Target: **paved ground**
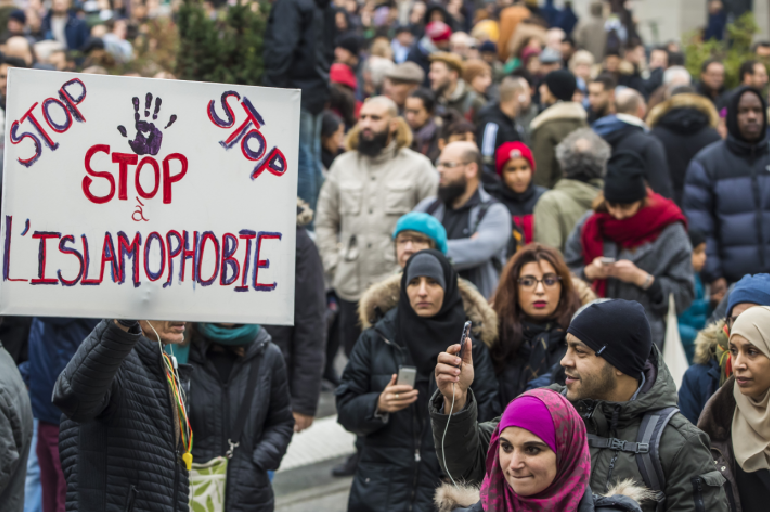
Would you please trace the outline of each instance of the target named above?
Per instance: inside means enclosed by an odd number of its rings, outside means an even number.
[[[346,512],[348,496],[352,478],[335,478],[331,476],[331,468],[345,461],[348,454],[353,453],[355,436],[345,431],[336,421],[336,411],[334,407],[334,397],[332,391],[323,391],[319,403],[318,416],[311,427],[302,433],[295,435],[283,459],[281,467],[274,477],[273,487],[276,498],[275,512]],[[339,356],[335,365],[341,373],[345,363],[345,356]]]

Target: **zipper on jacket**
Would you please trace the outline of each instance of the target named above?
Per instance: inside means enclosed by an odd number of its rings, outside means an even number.
[[[751,176],[752,186],[752,192],[755,208],[755,212],[757,212],[756,229],[759,249],[760,267],[765,269],[765,246],[763,236],[763,213],[761,207],[761,202],[759,181],[756,168],[752,166]]]
[[[702,479],[697,476],[690,479],[693,486],[693,495],[695,507],[695,512],[706,512],[705,505],[703,501],[702,490]]]
[[[125,512],[132,512],[137,493],[137,487],[132,485],[129,490],[128,498],[126,504]]]

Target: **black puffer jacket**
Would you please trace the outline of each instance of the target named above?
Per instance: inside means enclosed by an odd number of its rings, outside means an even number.
[[[729,99],[727,126],[729,132],[726,140],[710,145],[695,156],[687,171],[683,199],[683,210],[687,217],[690,229],[698,229],[707,235],[707,262],[702,274],[704,282],[709,283],[724,277],[728,283],[736,282],[746,274],[770,272],[770,165],[770,140],[767,136],[754,143],[739,140],[737,131],[737,99],[735,95]],[[766,131],[766,120],[761,132]],[[766,105],[762,99],[763,113]]]
[[[420,409],[417,404],[427,405],[427,396],[421,397],[407,409],[387,415],[387,420],[375,415],[379,395],[399,369],[399,365],[414,365],[409,349],[396,340],[396,308],[389,310],[374,327],[363,332],[354,349],[342,377],[342,384],[336,389],[338,422],[347,429],[363,437],[363,448],[349,497],[348,510],[359,512],[388,512],[410,510],[417,512],[433,511],[433,495],[442,477],[431,430],[427,407]],[[476,373],[474,387],[479,397],[479,410],[482,417],[491,418],[500,411],[497,396],[497,386],[488,350],[484,344],[473,339],[473,360]],[[431,377],[426,384],[429,395],[437,390],[435,379]],[[416,387],[422,386],[418,379]]]
[[[324,364],[326,339],[325,332],[325,321],[326,301],[323,266],[318,250],[304,226],[312,217],[312,211],[303,201],[298,207],[296,238],[294,316],[296,320],[294,326],[270,325],[262,326],[270,334],[273,343],[279,347],[284,357],[288,379],[292,411],[311,416],[315,415],[319,398]]]
[[[249,412],[240,443],[228,465],[226,511],[270,512],[274,509],[273,493],[266,471],[277,469],[292,437],[294,422],[292,414],[285,365],[279,348],[270,342],[270,335],[261,328],[255,342],[249,346],[243,358],[239,358],[234,364],[227,384],[223,384],[214,363],[205,357],[211,342],[197,336],[191,347],[189,361],[194,370],[190,390],[190,420],[194,435],[193,454],[194,461],[203,463],[226,453],[229,448],[228,441],[239,412],[242,407],[250,370],[258,357],[258,380],[252,401],[247,405]]]
[[[691,159],[702,149],[722,139],[716,129],[719,117],[711,101],[699,95],[693,94],[680,94],[674,96],[669,100],[656,106],[650,113],[647,119],[651,132],[664,146],[673,188],[673,198],[676,204],[681,206],[686,172]]]
[[[62,467],[67,482],[66,507],[67,512],[188,512],[188,473],[181,458],[183,452],[175,426],[175,414],[158,344],[141,335],[138,326],[125,333],[111,319],[100,322],[78,349],[57,380],[53,393],[53,401],[67,417],[61,422],[59,447]],[[189,385],[189,367],[180,365],[180,375],[184,389]]]
[[[336,31],[334,24],[334,11],[327,0],[276,0],[272,5],[269,16],[264,41],[264,61],[265,65],[264,86],[301,89],[301,107],[314,115],[321,113],[330,93],[329,72],[333,57],[333,48]]]

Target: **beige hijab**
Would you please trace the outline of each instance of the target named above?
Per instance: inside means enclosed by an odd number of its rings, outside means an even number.
[[[734,388],[734,395],[737,405],[734,413],[732,425],[732,437],[735,459],[741,468],[748,473],[770,468],[770,388],[761,399],[756,400],[741,394],[737,384]],[[731,341],[733,336],[739,335],[745,338],[760,350],[766,357],[770,358],[770,307],[761,307],[757,306],[747,310],[738,317],[731,331]]]

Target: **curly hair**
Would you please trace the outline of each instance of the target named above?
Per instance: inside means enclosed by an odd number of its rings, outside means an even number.
[[[611,153],[611,146],[590,128],[580,128],[572,132],[560,143],[556,147],[556,157],[563,171],[566,178],[588,181],[597,178],[603,178],[606,172],[607,162]]]
[[[581,302],[578,294],[573,285],[569,269],[564,259],[556,249],[536,243],[530,243],[524,247],[511,258],[502,271],[497,290],[491,302],[500,320],[499,331],[500,342],[493,346],[491,351],[495,372],[499,374],[510,359],[515,357],[523,340],[523,323],[527,318],[519,303],[519,288],[518,279],[524,266],[533,262],[548,262],[561,279],[561,291],[558,305],[551,318],[561,327],[566,330],[574,313],[580,308]]]

